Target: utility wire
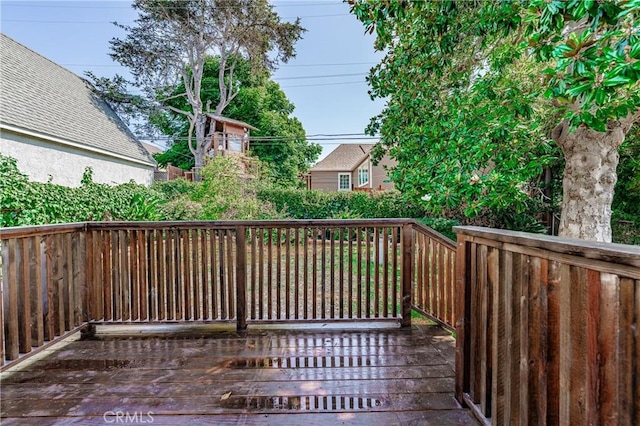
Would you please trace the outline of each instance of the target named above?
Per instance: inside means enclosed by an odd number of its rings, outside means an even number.
[[[294,88],[303,87],[307,87],[328,86],[338,85],[359,84],[366,83],[365,79],[358,81],[339,82],[331,83],[327,83],[309,84],[299,85],[285,86],[281,86],[282,89]]]
[[[92,9],[132,9],[131,5],[104,5],[106,6],[89,5],[84,2],[79,2],[73,5],[67,4],[63,5],[59,4],[35,4],[28,2],[15,2],[5,1],[3,6],[18,7],[22,7],[41,8],[45,7],[50,8],[56,8],[60,9],[65,8]],[[287,1],[285,4],[273,4],[273,8],[290,7],[326,6],[335,6],[345,4],[339,1],[337,2],[324,2],[318,3],[304,2],[296,4]],[[218,7],[231,8],[241,8],[245,6],[231,5],[216,6]],[[166,6],[163,8],[168,9],[173,7]]]
[[[272,78],[272,80],[280,81],[281,80],[294,80],[303,79],[326,78],[346,77],[359,76],[363,76],[368,74],[366,73],[345,73],[343,74],[334,74],[320,75],[300,76],[288,77]]]
[[[113,21],[65,21],[42,20],[20,19],[1,19],[2,22],[30,23],[49,24],[114,24]],[[281,20],[299,19],[322,18],[335,17],[348,16],[352,16],[348,13],[342,13],[340,14],[310,15],[308,16],[282,17]],[[136,22],[122,22],[118,21],[118,25],[134,25]]]
[[[351,63],[328,63],[306,64],[282,64],[278,66],[278,69],[286,68],[299,67],[313,67],[336,66],[342,66],[365,65],[374,65],[378,62],[353,62]],[[124,67],[118,64],[83,64],[63,63],[58,64],[63,66],[86,67]]]

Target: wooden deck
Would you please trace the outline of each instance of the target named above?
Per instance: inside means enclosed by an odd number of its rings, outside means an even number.
[[[290,326],[251,326],[246,337],[222,326],[173,325],[167,326],[98,326],[96,337],[82,341],[77,334],[2,373],[1,424],[123,424],[127,423],[170,424],[267,424],[290,425],[312,424],[421,425],[477,425],[470,412],[461,408],[454,396],[454,339],[438,326],[418,325],[403,329],[386,325],[373,328],[355,324],[337,327],[323,324],[294,328]]]

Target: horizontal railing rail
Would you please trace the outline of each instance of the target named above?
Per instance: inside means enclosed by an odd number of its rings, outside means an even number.
[[[456,359],[456,393],[459,400],[464,401],[482,418],[495,424],[637,424],[640,413],[640,372],[638,331],[640,318],[640,247],[614,244],[607,244],[483,228],[459,227],[457,244],[456,323],[457,340]]]

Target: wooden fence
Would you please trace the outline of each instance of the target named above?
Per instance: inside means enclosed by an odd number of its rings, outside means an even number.
[[[31,352],[32,347],[40,347],[78,328],[88,320],[83,309],[85,305],[85,224],[69,224],[65,225],[42,226],[0,231],[2,252],[2,304],[0,304],[0,350],[3,360],[16,360],[19,355]],[[5,238],[10,232],[11,238]]]
[[[640,409],[640,247],[604,244],[481,228],[459,227],[457,245],[413,220],[384,219],[376,220],[116,223],[88,223],[0,229],[1,270],[0,349],[3,360],[12,361],[33,353],[92,322],[196,322],[235,321],[240,331],[252,322],[395,320],[406,326],[411,323],[411,307],[449,327],[456,323],[456,397],[471,407],[479,418],[495,424],[638,424]]]
[[[565,425],[573,424],[630,425],[640,423],[640,345],[638,332],[640,316],[640,247],[597,243],[482,228],[458,227],[456,301],[457,307],[456,393],[458,399],[467,403],[479,416],[494,424],[539,424]]]
[[[1,313],[4,358],[13,360],[89,322],[196,322],[233,321],[243,331],[251,322],[340,321],[394,320],[407,327],[411,321],[412,296],[416,301],[416,309],[452,327],[453,261],[452,242],[412,220],[379,219],[374,220],[243,221],[239,222],[103,222],[35,227],[7,228],[0,230],[2,250],[3,304],[5,312]]]
[[[453,330],[455,322],[455,277],[456,243],[427,227],[418,223],[414,225],[414,234],[413,239],[414,243],[413,286],[413,308],[425,316],[437,322],[447,329]]]

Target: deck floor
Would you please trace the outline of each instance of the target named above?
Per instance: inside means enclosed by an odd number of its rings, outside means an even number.
[[[259,424],[292,425],[314,424],[328,426],[342,424],[385,425],[477,425],[470,412],[461,408],[454,398],[454,340],[438,326],[415,325],[409,329],[390,328],[366,329],[327,329],[321,326],[285,330],[251,327],[247,336],[239,336],[233,332],[171,325],[162,327],[99,326],[95,340],[70,339],[2,373],[1,390],[1,424],[133,424],[176,425],[183,424],[248,425]]]

